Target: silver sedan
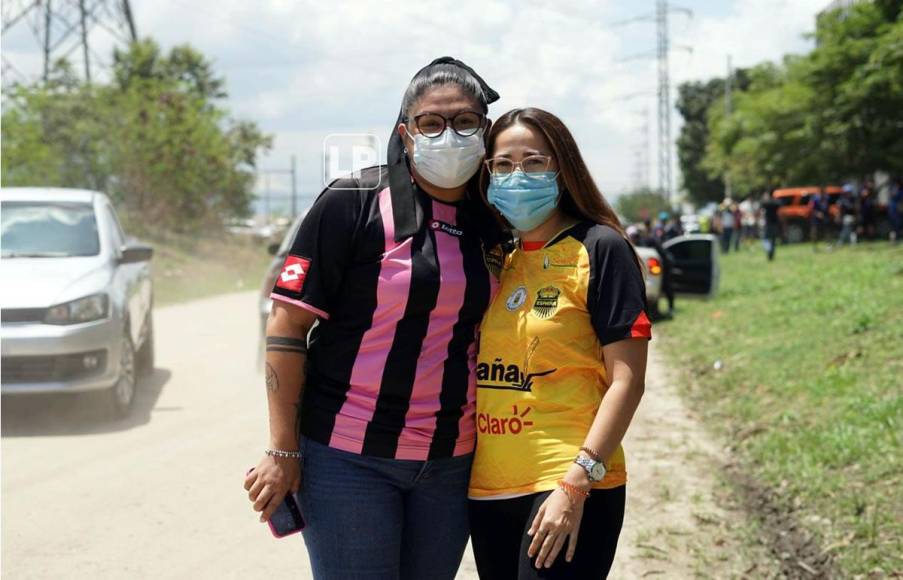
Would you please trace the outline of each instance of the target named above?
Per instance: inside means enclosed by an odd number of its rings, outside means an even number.
[[[2,394],[19,396],[40,393],[71,393],[104,389],[112,408],[121,417],[131,412],[136,387],[136,372],[153,369],[152,289],[150,263],[152,248],[127,240],[109,198],[102,193],[80,190],[44,188],[4,188],[0,193],[2,224],[0,271],[0,291],[2,359]]]

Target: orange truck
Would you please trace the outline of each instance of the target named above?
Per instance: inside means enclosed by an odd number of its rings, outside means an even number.
[[[814,186],[777,189],[774,193],[774,198],[780,205],[778,212],[779,217],[784,225],[784,231],[787,242],[792,243],[804,241],[808,238],[810,229],[810,219],[812,211],[809,205],[814,195],[822,191],[828,194],[829,222],[832,226],[838,221],[840,208],[838,202],[844,190],[839,186],[827,186],[823,188]]]

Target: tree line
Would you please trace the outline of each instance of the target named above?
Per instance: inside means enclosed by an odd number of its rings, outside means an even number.
[[[815,48],[806,55],[786,55],[780,63],[767,62],[750,68],[737,70],[732,79],[731,111],[725,105],[725,79],[683,83],[678,90],[677,109],[685,121],[677,141],[678,158],[682,176],[682,186],[690,201],[699,205],[724,198],[724,177],[729,176],[733,190],[741,196],[780,186],[837,184],[846,180],[865,180],[880,170],[898,176],[903,172],[903,0],[875,0],[820,14],[814,34]]]
[[[16,86],[4,92],[2,118],[2,185],[7,186],[53,186],[92,189],[109,193],[131,228],[145,234],[215,228],[228,219],[250,214],[258,153],[271,147],[271,139],[252,122],[233,118],[223,103],[227,96],[224,79],[216,74],[210,61],[189,45],[177,46],[165,53],[153,40],[142,40],[114,53],[109,82],[88,84],[79,78],[66,60],[55,62],[46,80]]]

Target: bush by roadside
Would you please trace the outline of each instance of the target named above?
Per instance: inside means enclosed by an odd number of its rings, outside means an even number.
[[[186,301],[229,292],[257,290],[260,286],[271,258],[267,252],[267,243],[257,239],[223,234],[218,237],[195,238],[184,236],[169,235],[164,239],[148,239],[154,248],[152,267],[154,283],[155,301],[156,306]]]

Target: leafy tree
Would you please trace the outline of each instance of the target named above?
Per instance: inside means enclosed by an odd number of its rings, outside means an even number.
[[[812,106],[813,92],[809,86],[794,79],[792,71],[797,64],[789,59],[787,65],[780,68],[768,65],[750,72],[751,82],[749,91],[737,95],[734,110],[730,116],[726,116],[722,107],[713,106],[709,113],[711,138],[703,164],[713,176],[730,172],[734,190],[744,194],[753,193],[762,189],[796,183],[818,183],[828,167],[819,151],[818,140],[808,114]]]
[[[845,15],[838,13],[821,18],[816,36],[817,46],[809,56],[801,76],[814,90],[815,96],[811,116],[835,155],[834,164],[841,173],[851,176],[863,176],[879,170],[903,172],[903,84],[901,80],[903,64],[903,22],[889,22],[885,16],[893,9],[886,3],[887,14],[875,4],[865,3],[853,6]]]
[[[875,5],[877,6],[883,17],[888,22],[892,22],[899,21],[903,12],[903,0],[873,0]]]
[[[102,103],[96,99],[96,91],[80,82],[67,61],[59,61],[52,67],[46,85],[29,87],[16,86],[4,99],[2,131],[2,181],[4,185],[33,185],[66,186],[70,184],[93,189],[104,188],[108,174],[107,157],[101,154],[107,135],[102,124],[107,115]]]
[[[678,159],[682,177],[682,186],[690,200],[700,206],[711,201],[720,201],[724,193],[724,181],[721,175],[713,175],[702,165],[709,137],[708,110],[719,103],[723,106],[725,90],[725,79],[716,78],[705,82],[697,81],[686,82],[679,86],[676,106],[684,121],[677,142]],[[737,68],[733,82],[733,90],[740,91],[745,90],[749,82],[745,70]]]
[[[750,69],[748,90],[736,95],[733,115],[726,117],[721,106],[713,103],[708,112],[709,137],[702,165],[713,178],[730,171],[734,185],[739,191],[786,185],[822,185],[853,177],[865,177],[879,170],[903,174],[903,24],[892,2],[857,4],[848,10],[825,14],[819,20],[814,51],[802,57],[786,57],[782,65],[766,64]],[[891,13],[896,14],[896,21],[887,20]]]
[[[227,94],[224,89],[224,79],[216,76],[210,62],[200,53],[188,45],[175,46],[168,55],[162,55],[159,46],[151,40],[143,40],[132,44],[125,50],[115,49],[113,56],[114,82],[122,90],[126,90],[136,83],[154,81],[175,84],[181,92],[192,93],[208,101],[225,98]]]
[[[209,61],[188,46],[177,47],[164,55],[156,44],[146,39],[114,55],[113,81],[108,85],[86,85],[77,80],[66,63],[59,63],[46,84],[16,87],[5,99],[3,110],[2,180],[4,185],[52,185],[106,190],[124,210],[124,216],[140,230],[154,228],[188,230],[199,226],[221,224],[225,219],[249,214],[257,152],[270,146],[271,140],[252,122],[234,120],[217,101],[225,97],[224,80],[214,74]]]
[[[626,219],[628,223],[634,223],[656,218],[660,212],[665,211],[671,212],[671,208],[667,199],[659,193],[648,188],[643,188],[636,191],[618,197],[615,204],[618,213]]]

